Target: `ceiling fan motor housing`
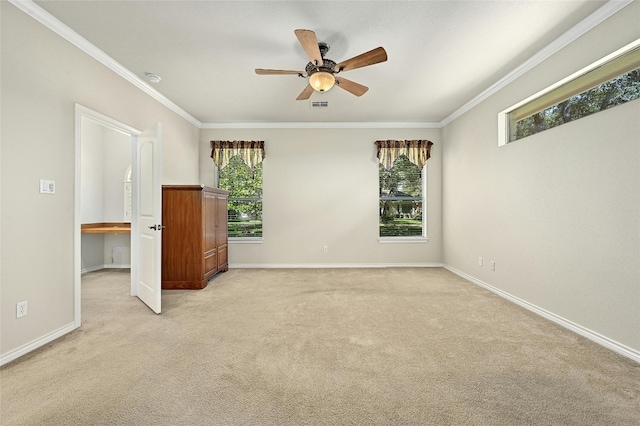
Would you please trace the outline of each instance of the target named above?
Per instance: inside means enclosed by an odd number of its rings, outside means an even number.
[[[337,63],[327,58],[323,58],[323,64],[319,66],[312,62],[308,63],[305,69],[306,74],[309,76],[317,72],[325,72],[333,74],[336,64]]]

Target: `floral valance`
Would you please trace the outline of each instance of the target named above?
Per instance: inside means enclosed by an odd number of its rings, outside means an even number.
[[[221,169],[227,165],[232,157],[238,156],[252,169],[265,158],[264,141],[211,141],[211,157],[218,168]]]
[[[426,162],[430,157],[430,149],[433,143],[427,140],[385,140],[375,142],[377,149],[377,156],[385,169],[390,170],[393,166],[394,161],[401,155],[406,155],[411,162],[415,164],[422,170]]]

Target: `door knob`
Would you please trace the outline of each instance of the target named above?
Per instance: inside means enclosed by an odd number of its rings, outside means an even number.
[[[165,228],[166,228],[166,226],[159,224],[157,225],[153,225],[148,227],[149,229],[156,230],[161,230]]]

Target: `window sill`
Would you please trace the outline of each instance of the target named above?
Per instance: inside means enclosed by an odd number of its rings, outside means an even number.
[[[261,237],[230,237],[232,238],[228,238],[228,243],[231,244],[262,244],[263,242],[263,238]]]
[[[385,243],[383,244],[390,243],[424,243],[428,242],[428,237],[379,237],[378,239],[379,243]]]

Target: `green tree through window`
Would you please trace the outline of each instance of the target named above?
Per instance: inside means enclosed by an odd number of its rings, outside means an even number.
[[[229,191],[228,216],[228,225],[229,237],[262,237],[262,163],[258,164],[253,171],[239,156],[235,156],[230,159],[229,164],[219,171],[219,187]]]
[[[408,237],[423,236],[423,190],[422,173],[418,166],[410,162],[404,154],[396,159],[392,168],[387,171],[380,163],[379,168],[379,237]]]
[[[640,98],[640,69],[636,69],[605,82],[591,89],[516,122],[515,140],[520,139],[540,132],[587,116],[594,113],[611,108],[629,101]]]

